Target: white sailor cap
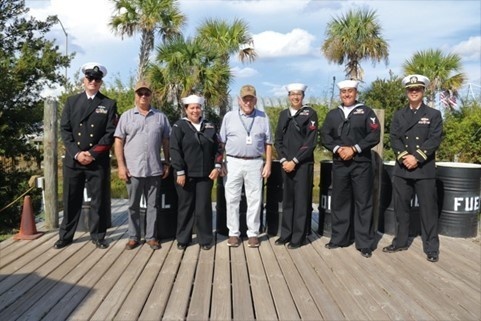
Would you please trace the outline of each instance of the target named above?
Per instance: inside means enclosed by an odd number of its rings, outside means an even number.
[[[107,71],[106,67],[96,62],[90,62],[85,64],[81,67],[81,71],[87,76],[95,77],[98,78],[102,78],[106,76],[107,75]]]
[[[403,78],[402,83],[405,88],[416,87],[425,87],[429,86],[430,82],[430,80],[425,76],[417,74],[412,74],[414,75],[409,75]]]
[[[194,95],[194,94],[181,99],[182,103],[182,104],[186,105],[193,104],[198,104],[203,105],[204,103],[204,98],[200,96]]]
[[[295,91],[300,91],[305,92],[307,85],[300,83],[292,83],[288,85],[287,84],[286,88],[288,92]]]
[[[339,89],[352,88],[358,89],[357,88],[359,84],[359,81],[353,80],[344,80],[339,82],[338,81],[337,85]]]

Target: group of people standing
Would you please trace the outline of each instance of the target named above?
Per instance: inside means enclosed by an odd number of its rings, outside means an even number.
[[[203,117],[204,98],[194,94],[181,99],[185,115],[171,126],[165,114],[151,106],[153,91],[148,81],[142,80],[135,85],[135,106],[118,117],[116,103],[99,92],[103,77],[107,74],[106,68],[97,62],[83,65],[85,92],[68,98],[64,108],[61,123],[61,133],[66,149],[63,169],[64,189],[64,216],[54,248],[59,249],[71,244],[81,214],[82,196],[85,183],[91,191],[90,232],[92,242],[101,250],[108,247],[105,237],[108,221],[106,210],[106,173],[110,172],[109,149],[114,144],[119,178],[125,181],[128,193],[129,220],[127,250],[133,249],[144,242],[156,251],[161,247],[156,231],[159,187],[164,179],[173,174],[178,200],[176,236],[178,249],[183,250],[192,243],[192,232],[195,226],[199,247],[209,251],[213,242],[211,193],[214,181],[222,176],[225,191],[228,246],[237,248],[242,242],[239,222],[241,193],[245,189],[246,203],[247,247],[257,248],[260,244],[259,239],[263,180],[270,176],[274,145],[282,168],[283,182],[283,211],[280,236],[274,244],[296,250],[305,243],[311,221],[314,154],[320,132],[323,145],[333,153],[332,236],[326,246],[329,250],[354,244],[364,257],[370,257],[376,245],[373,221],[371,148],[379,143],[381,130],[379,121],[373,110],[357,101],[358,81],[348,80],[339,82],[341,106],[329,111],[319,131],[317,112],[303,102],[307,86],[298,82],[286,86],[290,106],[281,112],[273,139],[267,114],[256,108],[257,100],[256,89],[250,85],[243,86],[238,97],[239,109],[227,112],[220,128]],[[424,249],[430,261],[437,262],[439,250],[434,172],[435,151],[441,142],[442,122],[439,112],[422,104],[422,97],[429,80],[422,75],[412,75],[403,79],[410,105],[397,112],[392,122],[391,139],[397,158],[397,165],[393,173],[394,205],[398,223],[393,243],[382,250],[389,253],[404,250],[408,247],[409,205],[414,189],[419,199]],[[146,202],[145,236],[142,240],[140,206],[142,197]]]

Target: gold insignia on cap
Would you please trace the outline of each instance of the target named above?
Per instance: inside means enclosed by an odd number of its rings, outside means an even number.
[[[410,79],[410,82],[413,83],[417,83],[418,82],[418,78],[416,76],[412,76]]]

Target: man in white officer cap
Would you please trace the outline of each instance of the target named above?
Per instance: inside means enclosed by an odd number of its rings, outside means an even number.
[[[421,236],[423,243],[423,250],[427,256],[427,260],[431,262],[437,262],[439,258],[438,211],[435,164],[435,153],[441,144],[443,127],[441,114],[438,110],[428,107],[423,101],[424,93],[430,82],[428,78],[422,75],[414,74],[403,78],[402,83],[406,90],[409,105],[395,112],[392,120],[390,133],[391,145],[395,153],[396,160],[393,172],[393,202],[396,219],[396,231],[392,244],[383,248],[383,252],[391,253],[408,249],[411,201],[413,193],[417,195],[419,203],[419,212],[421,220]]]
[[[350,246],[354,241],[356,247],[364,257],[369,258],[375,245],[375,236],[373,224],[373,213],[372,192],[373,180],[371,160],[371,149],[379,143],[381,130],[377,117],[372,109],[357,101],[357,89],[359,82],[355,80],[344,80],[337,84],[340,91],[341,105],[337,108],[329,111],[326,117],[321,130],[323,145],[333,153],[331,210],[332,222],[331,240],[324,247],[331,249]]]
[[[109,195],[110,181],[110,163],[109,152],[114,140],[113,135],[115,130],[117,117],[117,106],[115,101],[108,98],[99,91],[103,79],[107,74],[107,69],[101,64],[94,62],[84,64],[81,69],[84,74],[83,84],[85,89],[83,93],[68,97],[64,107],[60,125],[60,132],[66,151],[63,167],[63,189],[64,215],[59,231],[59,240],[55,243],[54,248],[59,249],[72,243],[74,235],[81,213],[83,197],[83,191],[86,183],[91,196],[89,215],[89,225],[91,239],[97,248],[105,249],[109,246],[105,239],[106,230],[110,221],[110,199]]]
[[[307,233],[309,233],[312,208],[312,183],[314,160],[313,151],[317,145],[318,127],[318,115],[310,106],[302,104],[307,86],[301,83],[293,83],[286,86],[290,107],[280,113],[275,136],[275,145],[283,171],[283,211],[280,236],[275,242],[276,246],[288,243],[288,249],[296,249],[303,245]]]

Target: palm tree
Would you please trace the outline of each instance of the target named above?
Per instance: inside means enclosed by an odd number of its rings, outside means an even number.
[[[149,60],[149,57],[154,47],[155,39],[155,33],[159,34],[163,42],[177,35],[181,34],[181,29],[185,23],[186,17],[180,12],[177,0],[112,0],[115,5],[116,13],[111,19],[109,25],[115,32],[123,37],[126,36],[131,37],[136,33],[141,33],[141,42],[139,56],[139,62],[137,74],[137,79],[140,79],[144,73]]]
[[[456,54],[443,54],[441,50],[437,49],[427,49],[429,50],[416,52],[411,59],[406,61],[403,65],[404,74],[421,74],[429,78],[431,82],[426,91],[426,97],[429,106],[434,107],[435,94],[438,92],[446,93],[451,96],[457,97],[459,89],[467,79],[466,75],[462,71],[461,57]],[[451,108],[454,107],[450,104],[446,104]]]
[[[191,39],[185,39],[181,36],[177,36],[157,47],[156,63],[153,64],[149,70],[149,74],[159,96],[158,98],[164,103],[175,102],[180,108],[179,102],[181,97],[194,93],[198,93],[202,94],[210,105],[216,105],[221,104],[223,97],[217,88],[223,88],[227,86],[231,78],[229,66],[219,62],[218,55],[204,46],[204,43],[197,38]]]
[[[329,61],[341,65],[346,62],[345,72],[348,79],[362,80],[364,73],[359,62],[369,58],[374,64],[383,60],[388,64],[388,45],[381,35],[381,27],[377,21],[376,12],[367,10],[360,10],[356,11],[350,10],[346,15],[339,18],[335,18],[327,24],[326,33],[326,38],[321,48],[321,51]]]
[[[217,58],[216,63],[219,69],[228,68],[229,64],[229,59],[232,54],[237,54],[238,58],[242,63],[249,62],[253,62],[258,55],[253,47],[253,39],[248,30],[248,26],[242,19],[235,19],[231,25],[224,20],[207,19],[197,30],[199,39],[204,45],[207,50],[216,54]],[[230,79],[226,79],[218,84],[212,83],[222,98],[219,102],[220,115],[222,116],[226,113],[228,101],[228,84]]]

